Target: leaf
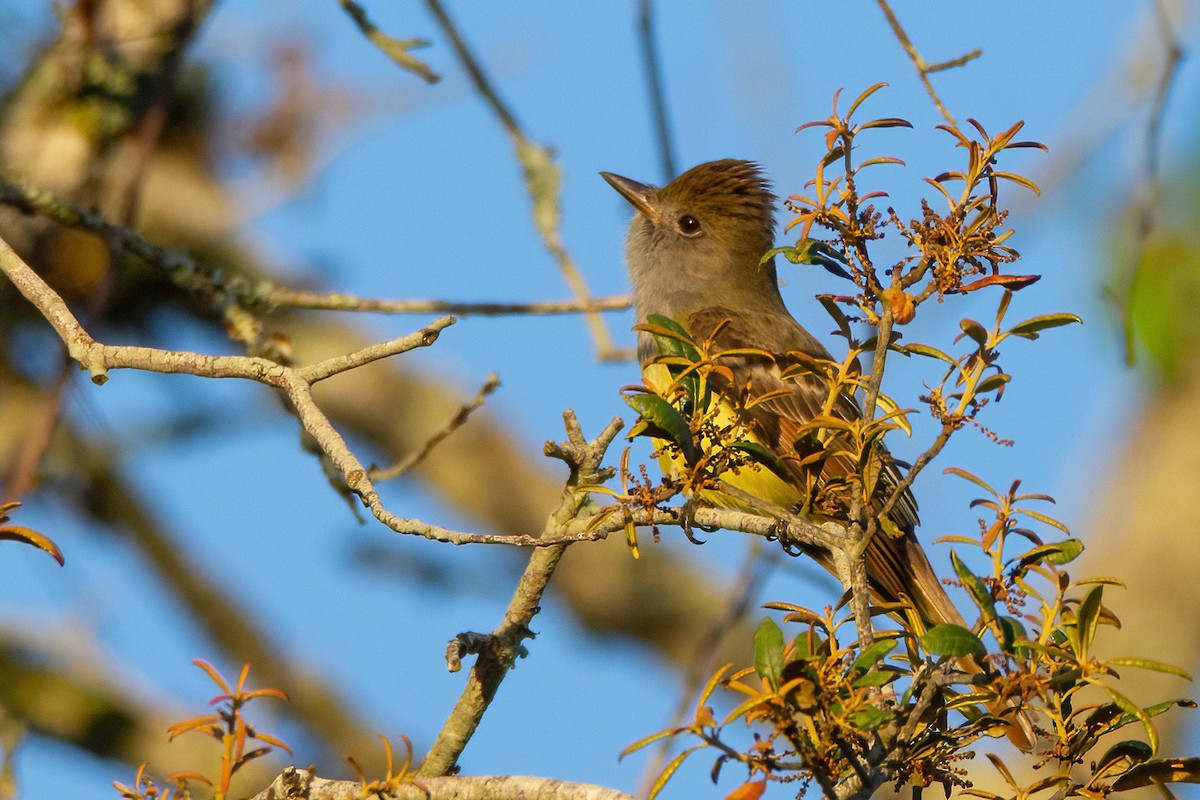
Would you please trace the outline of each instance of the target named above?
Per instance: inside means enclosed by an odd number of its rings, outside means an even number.
[[[986,345],[988,338],[988,333],[982,324],[970,318],[967,318],[960,321],[960,326],[964,333],[982,347]]]
[[[641,330],[649,333],[653,336],[658,352],[665,356],[680,356],[694,362],[700,360],[699,353],[690,334],[681,324],[666,316],[657,314],[652,314],[647,317],[647,324],[635,326],[635,330]]]
[[[749,781],[736,788],[734,791],[725,796],[725,800],[759,800],[765,791],[766,785],[766,780],[760,781]]]
[[[986,649],[979,637],[969,630],[959,625],[952,623],[939,623],[928,630],[921,640],[926,651],[933,655],[953,657],[957,658],[972,655],[981,657],[986,654]]]
[[[671,728],[660,731],[645,737],[625,747],[618,755],[618,761],[622,760],[627,756],[655,742],[677,734],[680,730]]]
[[[951,561],[957,575],[967,589],[986,620],[989,624],[995,620],[996,614],[994,606],[995,601],[988,588],[952,550],[951,555]]]
[[[692,746],[680,753],[669,761],[653,782],[648,793],[648,800],[654,800],[665,786],[674,773],[693,752],[702,748],[707,747],[706,743]]]
[[[1007,333],[1029,339],[1038,339],[1038,332],[1048,329],[1076,323],[1082,324],[1082,319],[1077,315],[1066,313],[1056,313],[1029,318],[1009,329]]]
[[[1078,657],[1081,661],[1085,660],[1092,644],[1099,624],[1103,586],[1099,585],[1091,589],[1080,604],[1076,617]]]
[[[862,651],[852,664],[851,670],[869,670],[877,663],[883,660],[898,644],[897,639],[879,639]]]
[[[865,706],[854,711],[849,716],[850,722],[862,730],[873,730],[885,724],[894,718],[894,711],[884,709],[874,706]]]
[[[1146,733],[1149,745],[1156,752],[1159,740],[1157,732],[1149,715],[1127,697],[1106,684],[1098,684],[1105,691],[1117,706],[1129,716],[1141,722]],[[1117,727],[1124,724],[1123,720]]]
[[[867,100],[871,96],[882,88],[888,87],[889,84],[885,82],[877,82],[863,91],[853,102],[846,113],[846,118],[851,117],[861,104]],[[903,123],[903,120],[898,121]]]
[[[1103,660],[1106,665],[1128,666],[1175,675],[1191,681],[1192,677],[1188,672],[1172,664],[1151,659],[1136,657],[1121,657]]]
[[[1168,783],[1200,783],[1200,758],[1165,759],[1151,761],[1135,766],[1115,781],[1112,786],[1113,790],[1120,791],[1152,785],[1160,785]]]
[[[1084,547],[1081,541],[1076,539],[1068,539],[1060,542],[1044,545],[1029,550],[1019,558],[1018,565],[1024,568],[1043,562],[1062,566],[1071,562],[1083,552]]]
[[[743,452],[750,456],[753,461],[762,465],[779,475],[787,475],[787,468],[776,454],[760,442],[752,440],[741,440],[730,445],[730,448]]]
[[[1115,763],[1121,761],[1140,763],[1145,761],[1153,756],[1153,752],[1146,743],[1138,740],[1127,740],[1118,743],[1109,748],[1097,762],[1094,774],[1102,774]]]
[[[0,525],[0,540],[18,541],[31,545],[46,552],[61,566],[65,565],[65,559],[60,549],[50,538],[30,528],[21,526]]]
[[[954,467],[948,467],[943,470],[943,474],[951,474],[956,475],[973,483],[982,488],[994,497],[999,495],[996,491],[980,478],[960,468]]]
[[[1041,275],[990,275],[959,287],[957,291],[963,294],[971,292],[990,286],[1001,286],[1010,291],[1016,291],[1024,288],[1040,280]]]
[[[1014,652],[1015,646],[1018,641],[1028,640],[1028,634],[1021,622],[1016,618],[1006,615],[998,615],[997,622],[1001,631],[1000,643],[1003,650],[1009,653]]]
[[[896,348],[901,352],[907,354],[919,355],[940,360],[953,366],[958,366],[957,360],[943,351],[928,345],[917,343],[912,343]]]
[[[680,447],[689,463],[694,462],[696,453],[689,426],[681,413],[670,403],[658,395],[640,392],[625,397],[626,402],[648,423],[650,436],[667,439]]]
[[[772,689],[778,689],[783,667],[784,638],[781,629],[771,618],[765,617],[761,622],[754,636],[755,656],[755,670],[759,677],[767,680]]]
[[[871,670],[856,678],[851,682],[853,687],[859,688],[884,686],[896,680],[899,676],[897,672],[889,670]]]
[[[1012,376],[1006,373],[1001,372],[997,372],[988,376],[977,385],[976,390],[977,395],[1001,389],[1012,380]]]

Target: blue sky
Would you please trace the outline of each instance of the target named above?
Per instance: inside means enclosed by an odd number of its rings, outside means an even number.
[[[1016,270],[1045,277],[1013,302],[1012,320],[1058,310],[1081,314],[1086,323],[1013,344],[1003,363],[1018,378],[985,422],[1017,445],[1007,450],[965,431],[942,462],[968,467],[999,486],[1020,475],[1028,488],[1058,497],[1058,516],[1086,530],[1090,486],[1107,477],[1095,431],[1118,437],[1122,420],[1137,407],[1139,375],[1121,365],[1117,333],[1101,297],[1110,241],[1103,227],[1131,191],[1146,110],[1103,88],[1149,28],[1149,4],[1012,2],[997,4],[922,1],[894,4],[917,46],[931,62],[982,47],[983,58],[933,79],[951,113],[995,130],[1025,119],[1025,136],[1048,143],[1051,153],[1019,152],[1012,165],[1037,180],[1111,115],[1119,122],[1045,198],[1020,197],[1015,245],[1025,257]],[[397,37],[429,37],[434,47],[417,53],[446,78],[433,88],[398,70],[361,38],[333,0],[287,3],[231,0],[218,4],[193,55],[213,62],[221,92],[234,107],[248,112],[271,102],[264,73],[271,44],[294,33],[306,37],[317,72],[364,113],[324,142],[325,166],[299,194],[248,220],[247,235],[279,265],[343,291],[374,297],[514,301],[568,298],[568,291],[529,223],[529,208],[508,138],[472,91],[432,21],[417,2],[364,4],[377,24]],[[429,743],[463,682],[442,668],[443,643],[457,631],[490,629],[500,617],[507,589],[448,596],[325,567],[348,561],[348,543],[392,537],[378,525],[356,526],[310,459],[296,453],[294,425],[257,386],[121,373],[101,389],[79,382],[71,413],[126,439],[148,420],[170,418],[182,396],[230,420],[228,431],[202,443],[130,451],[127,464],[149,498],[187,534],[186,545],[271,622],[277,641],[342,685],[382,731]],[[738,4],[659,2],[656,7],[668,103],[681,168],[723,156],[763,162],[781,195],[800,191],[821,152],[818,134],[795,135],[797,124],[827,115],[835,89],[853,95],[880,80],[892,85],[869,102],[865,114],[907,117],[915,130],[880,133],[865,145],[906,159],[909,169],[878,174],[902,213],[915,214],[918,178],[959,164],[940,119],[874,3],[748,2]],[[626,292],[621,253],[630,209],[595,173],[605,169],[650,182],[661,181],[634,31],[636,4],[545,2],[454,4],[449,9],[531,138],[554,147],[563,168],[563,237],[596,295]],[[615,760],[624,745],[666,724],[678,697],[675,677],[642,648],[581,633],[550,596],[528,657],[509,678],[462,763],[470,773],[537,774],[635,789],[644,760]],[[144,680],[146,693],[199,704],[211,691],[189,660],[208,655],[206,642],[179,625],[170,600],[121,541],[80,531],[74,519],[44,498],[21,521],[51,533],[68,553],[67,569],[9,545],[0,561],[0,616],[89,635],[98,649]],[[459,385],[466,397],[495,369],[504,386],[489,402],[536,455],[545,439],[561,437],[561,409],[574,408],[590,433],[616,414],[631,418],[616,390],[637,378],[634,364],[595,364],[581,318],[462,319],[430,350],[403,356]],[[130,779],[110,763],[85,764],[54,745],[33,741],[18,761],[26,798],[105,796],[112,779]],[[973,529],[972,492],[959,480],[931,473],[918,484],[925,538]],[[1185,61],[1166,117],[1168,167],[1191,147],[1198,70]],[[792,313],[823,336],[830,327],[811,296],[840,288],[827,274],[780,265]],[[961,315],[989,318],[996,298],[981,292],[967,300],[926,307],[907,335],[943,343]],[[396,547],[471,575],[497,571],[496,555],[404,541]],[[389,488],[388,501],[404,514],[454,526],[474,526],[412,485]],[[713,791],[702,756],[669,787],[667,797],[723,796],[733,777]],[[745,547],[736,537],[716,537],[700,556],[727,574]],[[381,338],[413,330],[425,317],[361,317],[355,321]],[[283,553],[305,585],[261,585],[263,569]],[[792,599],[804,591],[792,570],[763,586],[760,599]],[[896,369],[895,387],[933,376],[922,363]],[[619,343],[632,344],[629,314],[606,317]],[[224,347],[184,328],[173,347]],[[245,185],[250,202],[264,198],[253,179]]]

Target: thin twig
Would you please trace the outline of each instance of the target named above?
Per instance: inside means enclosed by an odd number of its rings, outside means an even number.
[[[676,162],[673,142],[666,106],[664,84],[655,35],[652,0],[640,0],[638,29],[651,108],[664,182],[672,180],[677,174]]]
[[[583,300],[516,303],[478,303],[443,300],[396,300],[367,298],[345,293],[321,293],[283,288],[265,280],[252,281],[240,275],[221,276],[217,270],[196,261],[185,251],[156,245],[131,228],[110,222],[103,213],[49,193],[0,178],[0,204],[9,205],[25,213],[42,216],[64,226],[94,232],[164,272],[178,285],[202,297],[210,297],[219,312],[226,301],[231,301],[248,310],[270,310],[280,307],[322,310],[395,314],[444,314],[485,316],[570,314],[625,310],[632,304],[627,295]]]
[[[523,168],[526,186],[532,200],[534,225],[572,292],[581,303],[591,303],[590,291],[581,272],[567,250],[560,234],[560,205],[561,171],[554,161],[551,149],[533,142],[523,131],[512,112],[503,102],[439,0],[426,0],[427,6],[449,40],[472,83],[499,121],[514,143],[516,158]],[[594,311],[586,314],[587,324],[600,360],[623,359],[613,342],[603,318]]]
[[[541,597],[567,545],[535,549],[501,622],[492,635],[493,647],[480,653],[458,702],[437,736],[419,771],[419,777],[453,775],[460,756],[475,731],[500,684],[522,652],[522,641],[533,636],[529,625],[540,609]],[[616,418],[591,442],[587,441],[573,412],[567,410],[563,416],[569,441],[559,443],[547,442],[546,453],[564,460],[570,468],[570,476],[564,487],[559,506],[548,519],[544,534],[550,536],[562,531],[583,514],[588,506],[588,493],[577,488],[604,480],[602,462],[609,446],[624,424]]]
[[[421,39],[400,40],[383,33],[368,17],[364,9],[357,3],[352,0],[337,0],[364,36],[390,59],[402,68],[417,75],[430,84],[436,84],[441,78],[428,65],[411,55],[410,50],[429,46],[431,42]]]
[[[1124,295],[1121,299],[1121,313],[1123,328],[1124,360],[1130,365],[1136,361],[1133,318],[1135,294],[1141,279],[1145,254],[1156,225],[1156,219],[1160,205],[1161,185],[1160,179],[1162,143],[1162,126],[1168,98],[1184,53],[1162,0],[1154,0],[1155,17],[1164,56],[1164,60],[1145,128],[1142,179],[1135,193],[1134,208],[1135,228],[1133,252],[1130,259],[1129,278]]]
[[[483,405],[487,397],[500,386],[499,374],[491,373],[482,387],[473,399],[459,408],[447,423],[432,435],[410,455],[386,469],[371,469],[371,476],[376,482],[393,479],[408,472],[419,464],[431,453],[433,449],[467,421],[471,413]]]
[[[956,121],[946,108],[929,79],[930,74],[948,69],[962,66],[982,55],[982,50],[977,49],[956,58],[930,65],[919,53],[886,0],[877,0],[877,3],[884,14],[894,34],[916,68],[919,78],[942,117],[953,126],[957,127]]]
[[[271,287],[261,295],[270,307],[276,307],[397,314],[453,314],[457,316],[554,315],[626,310],[632,305],[629,296],[595,298],[584,301],[551,301],[520,303],[505,303],[489,302],[477,303],[440,300],[391,300],[366,298],[344,293],[325,294]]]

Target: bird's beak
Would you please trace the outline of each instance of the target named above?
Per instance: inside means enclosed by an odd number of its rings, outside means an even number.
[[[654,187],[608,172],[601,172],[600,175],[641,213],[656,225],[660,223],[662,218],[660,204],[658,198],[658,190]]]

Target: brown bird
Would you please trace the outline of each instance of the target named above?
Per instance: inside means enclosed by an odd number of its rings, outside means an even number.
[[[600,174],[638,210],[629,229],[626,251],[637,321],[644,324],[651,315],[663,315],[682,325],[697,343],[712,338],[714,362],[725,368],[709,374],[717,398],[772,396],[737,414],[750,435],[780,458],[785,471],[743,467],[720,476],[725,482],[759,499],[786,509],[799,508],[811,494],[811,467],[798,464],[812,446],[800,444],[801,428],[822,412],[831,391],[828,379],[799,368],[806,359],[832,359],[828,350],[790,315],[780,294],[773,261],[760,261],[773,244],[775,198],[756,163],[731,159],[705,163],[691,169],[660,189],[610,173]],[[964,624],[913,533],[918,522],[916,502],[907,490],[887,515],[901,534],[895,537],[880,531],[871,541],[865,556],[866,571],[876,600],[911,603],[928,627],[941,622]],[[816,494],[826,490],[824,518],[835,518],[839,491],[843,513],[848,510],[850,479],[860,469],[851,457],[832,454],[820,463]],[[652,335],[640,332],[638,354],[648,383],[668,384]],[[873,502],[881,503],[899,482],[899,472],[884,452],[885,469]],[[851,395],[843,392],[833,403],[833,414],[848,420],[860,419],[862,410]],[[720,506],[746,507],[737,497],[709,490],[702,499]],[[805,549],[825,568],[837,575],[830,552],[810,547]],[[719,354],[748,348],[764,351],[769,357],[741,353]]]

